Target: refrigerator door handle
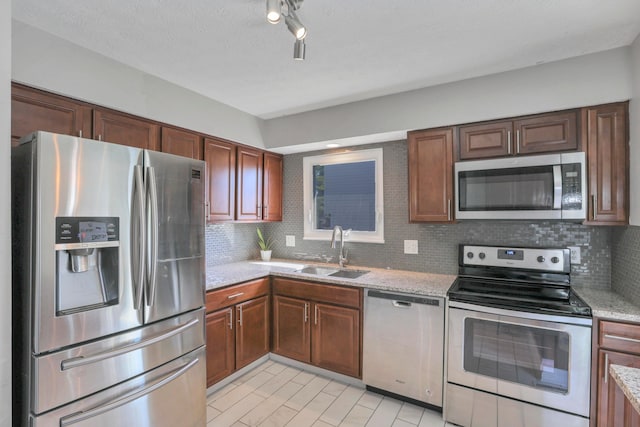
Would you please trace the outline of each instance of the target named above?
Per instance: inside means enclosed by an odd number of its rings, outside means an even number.
[[[63,371],[75,368],[81,366],[98,362],[108,359],[143,348],[172,337],[181,333],[187,329],[199,323],[199,319],[194,319],[186,323],[177,326],[171,329],[157,333],[142,341],[124,345],[118,348],[102,352],[87,356],[81,356],[61,361],[61,370]]]
[[[155,297],[158,254],[158,206],[157,187],[155,171],[155,167],[147,167],[147,191],[149,215],[149,229],[150,236],[149,243],[150,247],[149,266],[148,271],[150,272],[148,282],[147,305],[152,307]]]
[[[131,254],[132,264],[137,270],[134,285],[134,308],[139,311],[142,307],[144,283],[145,277],[146,239],[146,231],[144,213],[145,195],[142,166],[137,165],[134,169],[134,200],[135,204],[133,212],[132,224],[136,226],[138,230],[137,235],[133,236],[133,245],[137,245],[137,247],[132,247]],[[136,253],[138,258],[134,259]]]
[[[154,384],[150,386],[142,388],[135,392],[116,397],[108,403],[96,407],[89,410],[76,413],[60,419],[60,426],[65,427],[92,418],[119,407],[151,393],[169,383],[185,373],[201,360],[195,359],[171,372]]]

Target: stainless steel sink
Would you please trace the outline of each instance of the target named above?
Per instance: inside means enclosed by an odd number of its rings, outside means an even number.
[[[369,272],[365,270],[338,269],[330,267],[313,266],[309,266],[296,271],[302,273],[318,275],[323,276],[327,276],[345,278],[357,278]]]
[[[302,273],[320,275],[326,276],[331,275],[340,271],[339,269],[327,267],[311,266],[309,266],[298,270],[298,272]]]
[[[341,269],[343,270],[339,270],[334,273],[333,273],[329,275],[333,277],[350,278],[357,278],[369,272],[365,270],[355,270]]]

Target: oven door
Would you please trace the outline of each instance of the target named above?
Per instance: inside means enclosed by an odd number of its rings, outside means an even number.
[[[591,319],[552,316],[498,309],[457,302],[450,302],[449,317],[448,382],[587,417],[589,416],[590,379],[591,369]],[[581,324],[571,324],[563,322],[585,323]]]

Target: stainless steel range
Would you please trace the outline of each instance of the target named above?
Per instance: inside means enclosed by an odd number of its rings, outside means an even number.
[[[446,421],[468,427],[541,427],[546,426],[589,427],[589,415],[591,358],[591,308],[572,292],[570,284],[570,249],[550,249],[489,246],[459,245],[459,275],[448,294],[448,338],[446,398],[444,412]]]

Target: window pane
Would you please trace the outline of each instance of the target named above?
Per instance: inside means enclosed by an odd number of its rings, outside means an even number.
[[[339,225],[346,229],[350,228],[356,231],[375,231],[376,202],[375,197],[375,161],[360,162],[325,165],[313,165],[313,187],[316,229],[331,230],[335,225]]]

